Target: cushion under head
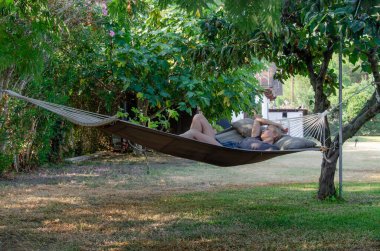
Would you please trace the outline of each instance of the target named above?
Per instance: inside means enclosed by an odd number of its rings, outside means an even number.
[[[250,118],[245,118],[232,123],[232,127],[236,129],[243,137],[249,137],[251,136],[252,128],[254,120]]]
[[[239,142],[244,138],[251,137],[252,128],[254,120],[250,118],[245,118],[232,123],[232,127],[227,135],[223,136],[216,136],[220,142],[230,141]],[[315,142],[304,138],[294,137],[287,135],[283,135],[274,145],[278,147],[281,150],[301,149],[306,148],[312,148],[316,146]],[[217,137],[226,137],[220,139]],[[231,130],[233,128],[236,130]]]
[[[304,138],[294,137],[288,135],[284,135],[275,143],[273,144],[275,145],[282,150],[299,149],[308,148],[312,148],[316,146],[316,144],[315,142]]]
[[[263,151],[274,150],[281,150],[275,145],[269,144],[262,141],[256,138],[252,137],[247,137],[238,144],[238,147],[241,148],[246,149]]]
[[[240,141],[245,138],[240,134],[235,129],[231,127],[231,128],[225,130],[217,134],[216,134],[215,138],[220,142],[240,142]]]

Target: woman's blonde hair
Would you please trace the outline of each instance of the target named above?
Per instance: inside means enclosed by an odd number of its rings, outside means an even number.
[[[275,135],[274,136],[274,142],[278,141],[283,135],[283,133],[281,129],[277,126],[273,125],[269,125],[268,128],[270,127],[273,128],[272,131]]]

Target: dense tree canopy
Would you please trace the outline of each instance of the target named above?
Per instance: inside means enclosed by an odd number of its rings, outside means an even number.
[[[281,70],[277,74],[277,78],[285,80],[295,75],[307,76],[313,91],[314,112],[322,112],[331,107],[330,96],[337,92],[337,73],[331,62],[334,54],[338,53],[341,44],[346,58],[353,64],[360,64],[360,70],[370,75],[368,82],[373,84],[372,93],[350,109],[343,131],[343,141],[353,136],[369,121],[374,119],[380,110],[378,96],[380,92],[379,55],[380,40],[378,7],[375,0],[333,1],[276,1],[188,0],[133,1],[125,0],[99,1],[94,0],[72,1],[53,1],[8,0],[0,2],[0,88],[15,90],[34,97],[101,113],[119,115],[151,127],[168,129],[170,120],[178,118],[181,112],[192,113],[198,106],[212,119],[227,117],[234,111],[248,111],[255,107],[255,95],[260,92],[253,74],[264,66],[258,59],[276,63]],[[107,139],[85,129],[76,128],[47,113],[42,113],[19,102],[1,97],[0,158],[1,166],[10,167],[14,159],[19,159],[28,165],[61,158],[63,153],[78,153],[94,150],[106,144]],[[335,195],[334,178],[336,163],[339,156],[336,146],[339,137],[333,134],[328,145],[327,158],[323,158],[319,194],[320,199]]]
[[[248,50],[260,58],[264,58],[275,63],[282,70],[277,74],[277,78],[285,80],[296,74],[308,77],[314,92],[314,112],[323,112],[331,107],[329,96],[336,93],[338,84],[336,71],[329,66],[334,53],[338,53],[342,42],[343,54],[354,64],[360,61],[362,71],[371,74],[373,86],[372,93],[359,109],[355,109],[356,113],[345,125],[343,131],[343,142],[356,134],[365,123],[371,120],[380,112],[380,104],[378,96],[380,92],[379,57],[379,47],[380,43],[379,30],[380,25],[379,14],[379,8],[376,1],[371,0],[361,1],[345,1],[341,0],[327,1],[297,1],[283,0],[281,11],[281,22],[275,29],[271,28],[254,26],[255,22],[248,23],[254,27],[248,31],[241,26],[242,33],[236,33],[235,39],[231,40],[226,46],[230,46],[235,53],[244,54],[244,50]],[[338,145],[338,134],[327,143],[328,149],[327,158],[323,159],[320,181],[319,198],[324,198],[335,195],[334,178],[337,160],[339,156]],[[239,10],[243,17],[250,12],[245,9],[250,5],[245,2],[236,1],[233,10]],[[226,16],[227,20],[239,25],[235,19]],[[220,1],[220,3],[228,3],[228,1]],[[226,14],[229,11],[226,4]]]
[[[250,74],[261,69],[262,63],[256,60],[245,62],[243,69],[232,66],[224,41],[217,41],[206,34],[207,26],[204,18],[173,7],[162,9],[152,1],[83,1],[36,1],[20,0],[18,1],[1,1],[0,38],[0,61],[1,89],[10,89],[35,98],[76,107],[82,109],[112,115],[116,113],[130,120],[163,130],[169,130],[169,120],[178,119],[181,112],[191,114],[198,106],[211,119],[229,117],[232,111],[250,111],[255,105],[255,96],[258,91],[257,81]],[[28,168],[42,163],[61,159],[64,155],[79,154],[95,150],[108,144],[106,139],[97,132],[75,127],[50,114],[29,106],[22,102],[4,97],[1,101],[0,140],[1,153],[0,160],[4,169],[11,166]],[[208,55],[221,50],[226,50],[224,56],[214,60],[203,60]],[[220,34],[228,35],[234,33],[226,24],[218,28]],[[15,159],[19,159],[19,163],[13,163]]]

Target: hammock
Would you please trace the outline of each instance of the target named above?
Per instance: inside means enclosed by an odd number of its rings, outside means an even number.
[[[298,152],[312,150],[321,150],[318,148],[313,148],[286,150],[262,151],[231,148],[209,144],[153,129],[149,128],[119,119],[115,116],[108,116],[81,110],[65,106],[29,98],[9,90],[2,91],[13,97],[23,100],[50,111],[63,117],[73,123],[78,125],[90,127],[96,127],[104,132],[114,134],[127,139],[141,145],[166,154],[220,166],[232,166],[255,163],[267,160],[275,157]],[[302,136],[315,134],[313,138],[317,139],[323,134],[321,124],[323,116],[319,115],[317,116],[302,117],[303,123],[295,127],[294,133],[302,133]],[[310,127],[301,129],[301,125],[310,125]]]

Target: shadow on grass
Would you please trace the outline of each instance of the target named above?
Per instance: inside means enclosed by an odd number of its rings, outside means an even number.
[[[89,194],[84,193],[74,200],[62,197],[54,198],[44,204],[40,201],[14,200],[21,207],[0,211],[0,248],[5,250],[13,245],[19,250],[29,246],[29,250],[86,250],[99,249],[130,250],[234,250],[238,249],[259,250],[263,249],[278,250],[327,250],[377,250],[380,246],[378,231],[380,215],[380,183],[360,184],[346,184],[347,194],[346,202],[342,203],[317,201],[314,196],[316,185],[296,185],[270,186],[168,195],[153,195],[148,194],[135,196],[119,191],[99,191]],[[38,202],[41,206],[29,207],[26,202],[33,204]]]
[[[151,167],[151,175],[146,175],[146,167],[139,162],[94,162],[56,168],[41,169],[38,173],[21,175],[10,181],[0,181],[0,250],[235,250],[239,249],[258,250],[380,250],[380,240],[380,183],[345,183],[345,202],[319,201],[315,198],[317,188],[315,184],[271,185],[251,187],[256,181],[245,177],[265,173],[272,181],[273,175],[286,176],[281,171],[290,171],[275,168],[268,174],[269,166],[261,167],[266,171],[251,172],[250,167],[240,167],[240,170],[226,168],[222,169],[206,165],[201,166],[192,162],[181,162],[184,160],[170,158],[170,162],[158,160]],[[299,173],[299,169],[295,167],[294,172]],[[292,178],[295,174],[286,174]]]

